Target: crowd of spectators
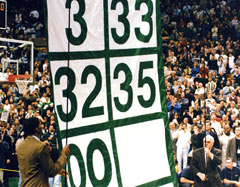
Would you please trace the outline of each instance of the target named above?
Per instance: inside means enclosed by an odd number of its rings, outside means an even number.
[[[46,47],[34,48],[34,66],[35,84],[29,84],[25,92],[20,95],[18,87],[14,84],[0,84],[0,114],[7,114],[6,118],[1,118],[0,125],[0,186],[8,186],[8,177],[16,177],[19,175],[17,171],[19,170],[17,162],[17,157],[15,149],[17,141],[23,137],[23,133],[22,132],[24,120],[31,117],[35,117],[39,118],[43,130],[43,134],[41,140],[48,144],[52,150],[51,155],[54,160],[58,157],[58,146],[55,119],[53,108],[53,101],[52,94],[50,90],[50,75]],[[8,25],[6,30],[0,30],[0,37],[30,41],[34,38],[41,38],[45,37],[43,14],[43,6],[42,1],[20,0],[19,3],[8,1]],[[20,67],[20,74],[24,74],[26,71],[30,71],[29,65],[30,61],[29,53],[27,57],[25,54],[25,61],[29,64],[22,72],[23,66]],[[2,56],[1,59],[7,55],[7,58],[12,58],[8,47]],[[28,52],[26,49],[20,56],[24,62],[24,54]],[[2,169],[12,170],[10,171],[3,171]]]
[[[234,166],[240,167],[238,160],[238,152],[235,151],[235,157],[228,153],[235,149],[239,150],[237,140],[237,148],[229,146],[228,142],[239,134],[236,130],[240,124],[240,23],[240,2],[233,0],[208,0],[188,1],[182,0],[178,1],[170,0],[165,1],[161,1],[162,23],[162,35],[163,57],[167,102],[169,114],[169,124],[173,149],[176,160],[176,170],[181,179],[181,174],[186,175],[185,168],[189,169],[187,160],[192,151],[203,146],[203,139],[206,134],[211,134],[214,138],[214,147],[218,148],[222,150],[222,160],[221,169],[226,168],[226,159],[229,164],[232,160]]]
[[[191,151],[203,146],[202,141],[205,131],[214,137],[214,147],[222,149],[222,162],[221,169],[225,168],[226,159],[230,162],[227,158],[228,141],[236,136],[235,131],[239,124],[240,120],[240,10],[240,3],[236,0],[198,0],[194,1],[178,0],[166,0],[160,2],[161,9],[163,60],[164,67],[167,103],[169,112],[169,124],[174,154],[176,155],[176,168],[177,173],[181,174],[187,166],[187,159]],[[5,168],[18,170],[15,149],[15,145],[18,139],[22,136],[21,132],[24,119],[34,116],[40,119],[43,130],[42,140],[47,142],[53,149],[57,148],[56,129],[54,115],[52,94],[50,90],[50,75],[46,49],[35,50],[34,71],[36,81],[36,85],[29,85],[26,93],[20,94],[16,85],[10,85],[4,84],[0,85],[0,112],[8,112],[7,122],[1,122],[1,139],[8,144],[9,151],[0,151],[0,168]],[[42,6],[39,6],[39,1],[30,1],[21,0],[26,6],[19,8],[14,8],[14,4],[9,3],[8,14],[8,26],[6,30],[0,32],[0,37],[28,40],[40,37],[45,37]],[[18,174],[13,172],[4,172],[5,186],[7,186],[7,178]],[[187,178],[184,171],[185,180]]]
[[[7,28],[6,30],[2,30],[0,31],[1,35],[1,37],[11,38],[24,40],[31,40],[34,38],[45,37],[45,33],[43,9],[43,2],[39,0],[31,1],[33,0],[19,0],[17,4],[15,1],[7,1]]]

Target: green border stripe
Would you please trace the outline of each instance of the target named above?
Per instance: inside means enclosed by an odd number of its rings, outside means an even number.
[[[158,57],[159,69],[158,67],[159,75],[159,79],[161,98],[161,104],[163,113],[165,113],[164,121],[165,129],[165,133],[166,147],[168,158],[169,165],[171,172],[171,177],[169,178],[169,182],[173,182],[175,187],[179,186],[178,185],[176,173],[175,168],[171,143],[170,132],[169,127],[167,103],[166,96],[165,80],[164,73],[163,64],[162,51],[162,47],[161,28],[161,20],[160,1],[158,0],[156,0],[156,7],[157,33],[157,42],[160,49],[160,53],[158,53]]]
[[[147,187],[160,186],[165,185],[170,183],[174,183],[172,180],[171,176],[167,176],[169,177],[166,177],[153,181],[140,185],[136,186],[139,187]]]

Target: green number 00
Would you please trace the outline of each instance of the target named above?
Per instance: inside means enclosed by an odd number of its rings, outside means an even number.
[[[88,146],[87,151],[87,155],[86,155],[88,174],[91,182],[93,186],[98,186],[102,185],[106,186],[110,183],[112,176],[112,166],[110,156],[107,147],[104,142],[100,139],[92,139]],[[68,163],[69,169],[68,169],[70,176],[69,180],[71,185],[71,186],[75,186],[72,176],[71,166],[70,161],[70,157],[73,156],[77,159],[79,168],[80,170],[80,174],[81,182],[80,187],[82,187],[86,186],[86,176],[87,178],[84,159],[80,150],[78,146],[74,144],[70,144],[69,147],[71,151],[67,161]],[[99,150],[103,158],[104,164],[104,174],[103,178],[99,180],[96,176],[94,172],[93,159],[93,155],[95,151],[95,150]]]
[[[106,145],[105,144],[101,139],[93,139],[88,146],[87,151],[87,165],[89,177],[93,186],[108,186],[109,182],[110,183],[112,176],[112,168],[110,156]],[[104,170],[105,172],[103,177],[101,180],[97,179],[94,172],[93,161],[93,155],[95,150],[99,150],[103,157],[104,165]]]

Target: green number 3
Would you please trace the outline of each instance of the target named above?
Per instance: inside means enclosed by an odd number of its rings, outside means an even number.
[[[143,42],[149,42],[150,39],[152,35],[153,29],[153,23],[151,18],[153,11],[153,6],[152,1],[146,0],[137,0],[135,5],[135,9],[138,10],[140,10],[140,7],[142,3],[145,3],[146,4],[148,8],[148,12],[147,14],[142,16],[142,21],[145,22],[149,23],[149,33],[146,35],[142,34],[140,30],[140,28],[135,28],[135,32],[137,39]]]
[[[116,5],[120,2],[121,2],[124,9],[123,10],[123,14],[118,16],[118,21],[121,22],[124,26],[124,32],[122,36],[119,36],[117,33],[116,28],[112,28],[111,30],[113,38],[116,43],[121,44],[125,43],[128,39],[130,34],[130,25],[128,19],[126,18],[129,12],[128,2],[125,0],[113,0],[111,6],[111,10],[116,10]]]
[[[133,91],[131,85],[130,85],[132,81],[132,75],[131,71],[127,65],[123,63],[119,63],[121,64],[118,64],[114,71],[114,79],[118,79],[119,74],[121,71],[124,72],[125,76],[125,81],[120,85],[120,89],[128,93],[128,99],[126,104],[121,104],[118,97],[114,97],[115,106],[119,111],[124,112],[128,111],[131,106],[132,106],[133,98]]]
[[[67,67],[60,67],[56,73],[55,78],[55,84],[58,85],[60,84],[60,80],[62,76],[69,76],[68,78],[69,86],[68,84],[68,89],[63,90],[63,97],[65,97],[69,99],[71,103],[71,109],[69,113],[67,115],[64,111],[63,113],[63,109],[62,105],[57,105],[56,107],[59,114],[60,119],[65,122],[69,121],[68,122],[73,120],[76,114],[77,110],[77,99],[74,93],[72,92],[75,86],[75,80],[76,82],[75,74],[72,69],[71,69]],[[69,81],[69,79],[71,76],[71,81]]]
[[[87,34],[87,25],[85,21],[82,16],[85,12],[85,1],[83,0],[77,0],[79,7],[79,11],[75,14],[74,15],[74,21],[78,22],[80,24],[81,28],[81,32],[79,36],[77,37],[73,36],[71,28],[66,28],[66,34],[69,41],[72,45],[80,45],[85,41]],[[67,0],[65,6],[67,8],[71,8],[71,4],[73,0]]]

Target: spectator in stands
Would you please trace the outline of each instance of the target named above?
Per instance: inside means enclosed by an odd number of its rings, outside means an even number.
[[[204,102],[206,105],[207,108],[208,106],[209,110],[213,110],[215,107],[215,102],[216,102],[214,98],[213,97],[213,93],[214,92],[211,91],[207,92],[207,97]]]
[[[216,24],[215,24],[212,29],[211,32],[212,30],[212,39],[214,40],[218,40],[218,28]]]
[[[189,100],[185,97],[185,93],[183,92],[182,91],[181,96],[178,101],[178,102],[181,106],[181,110],[184,111],[187,109],[188,109],[189,104]]]
[[[190,186],[194,185],[194,177],[190,169],[190,165],[191,159],[192,156],[188,156],[188,166],[185,168],[183,170],[180,176],[180,183],[181,187],[192,187]]]
[[[237,108],[236,109],[236,105],[234,101],[231,101],[230,104],[230,108],[228,109],[230,112],[230,113],[235,115],[238,116],[239,112]]]
[[[196,124],[194,125],[193,126],[193,134],[191,136],[192,150],[198,149],[197,148],[197,137],[199,133],[200,130],[198,125]],[[192,121],[197,121],[196,118]]]
[[[235,58],[231,52],[229,53],[228,62],[229,66],[228,64],[229,68],[230,73],[231,71],[235,66]]]
[[[240,64],[240,56],[239,54],[236,60],[235,64],[239,66]]]
[[[57,135],[55,131],[54,127],[51,123],[48,128],[48,131],[46,133],[42,135],[42,139],[43,141],[47,141],[47,143],[48,143],[52,146],[56,148],[57,146]]]
[[[227,61],[224,60],[222,56],[219,56],[217,63],[218,67],[218,73],[220,74],[221,73],[225,74],[226,73],[227,65]]]
[[[2,169],[6,169],[6,164],[9,157],[10,147],[9,149],[9,144],[3,140],[2,139],[2,132],[0,132],[0,168]],[[0,170],[0,186],[3,186],[4,183],[5,185],[5,181],[3,180],[4,178],[3,179],[4,175],[4,171],[2,170]]]
[[[171,101],[168,102],[168,110],[170,113],[170,119],[174,113],[177,112],[179,114],[181,114],[181,105],[177,102],[177,98],[175,97],[173,97]]]
[[[208,83],[206,85],[206,92],[208,93],[210,91],[213,93],[215,93],[216,89],[216,85],[217,87],[216,83],[212,80],[212,77],[209,77],[208,79]]]
[[[203,83],[200,82],[199,85],[200,86],[196,88],[195,94],[197,94],[201,100],[202,99],[204,98],[205,90],[203,86]]]
[[[200,71],[200,67],[198,65],[197,61],[194,61],[193,66],[192,70],[191,68],[191,73],[192,77],[194,77],[195,78]]]
[[[210,58],[208,62],[209,72],[217,72],[218,68],[217,61],[217,59],[211,52],[210,57]],[[216,54],[216,49],[215,52]]]
[[[230,95],[227,101],[230,102],[232,102],[233,101],[236,105],[238,98],[236,95],[236,93],[234,89],[231,93],[231,97]]]
[[[229,125],[227,124],[226,123],[223,127],[223,134],[219,137],[220,147],[220,148],[222,152],[222,161],[221,168],[224,168],[226,165],[227,152],[227,148],[229,140],[233,138],[235,135],[235,134],[231,132],[231,129]]]
[[[59,156],[59,151],[57,147],[57,135],[55,131],[54,127],[51,123],[48,128],[48,131],[43,134],[41,140],[45,143],[49,145],[51,151],[50,155],[54,162],[56,162]],[[55,183],[55,187],[57,182],[60,186],[60,177],[61,176],[57,175],[54,177],[50,177],[49,179],[49,183],[50,187],[54,187],[53,186]]]
[[[172,145],[173,152],[177,153],[176,152],[176,139],[174,139],[174,134],[176,133],[177,129],[176,128],[176,124],[174,122],[170,122],[169,124],[170,134]]]
[[[176,72],[174,71],[172,71],[171,75],[168,79],[168,82],[172,83],[170,84],[173,85],[174,81],[177,81],[178,79],[176,75]]]
[[[222,133],[222,129],[220,123],[216,120],[216,116],[215,113],[211,113],[210,119],[211,127],[212,128],[214,128],[216,132],[216,133],[218,136]]]
[[[226,157],[228,158],[228,157],[232,158],[232,160],[235,166],[236,166],[240,167],[240,126],[237,126],[235,129],[235,134],[236,136],[229,140],[229,144],[228,142]]]
[[[197,142],[197,148],[199,148],[203,147],[203,140],[206,135],[211,135],[214,139],[214,143],[213,147],[217,148],[218,150],[220,147],[219,140],[217,134],[211,131],[211,125],[210,121],[206,121],[206,131],[203,131],[198,134],[197,140],[198,144]]]
[[[202,111],[199,105],[199,102],[197,101],[195,101],[195,104],[193,112],[194,114],[194,118],[201,115],[202,113]],[[200,101],[200,100],[199,99],[199,101]]]
[[[240,169],[237,167],[233,166],[233,164],[232,157],[231,159],[230,157],[226,159],[226,166],[227,167],[223,168],[222,173],[222,177],[223,183],[225,187],[231,187],[240,186],[239,179],[240,173]]]
[[[180,116],[178,112],[175,112],[172,119],[171,117],[170,120],[175,123],[176,127],[177,128],[178,128],[181,122],[181,120],[179,116]]]
[[[177,159],[179,167],[179,174],[187,165],[187,159],[188,153],[190,146],[191,134],[189,130],[187,128],[187,124],[183,123],[182,123],[177,131],[174,135],[174,139],[177,139],[177,144],[176,142],[177,150]]]

